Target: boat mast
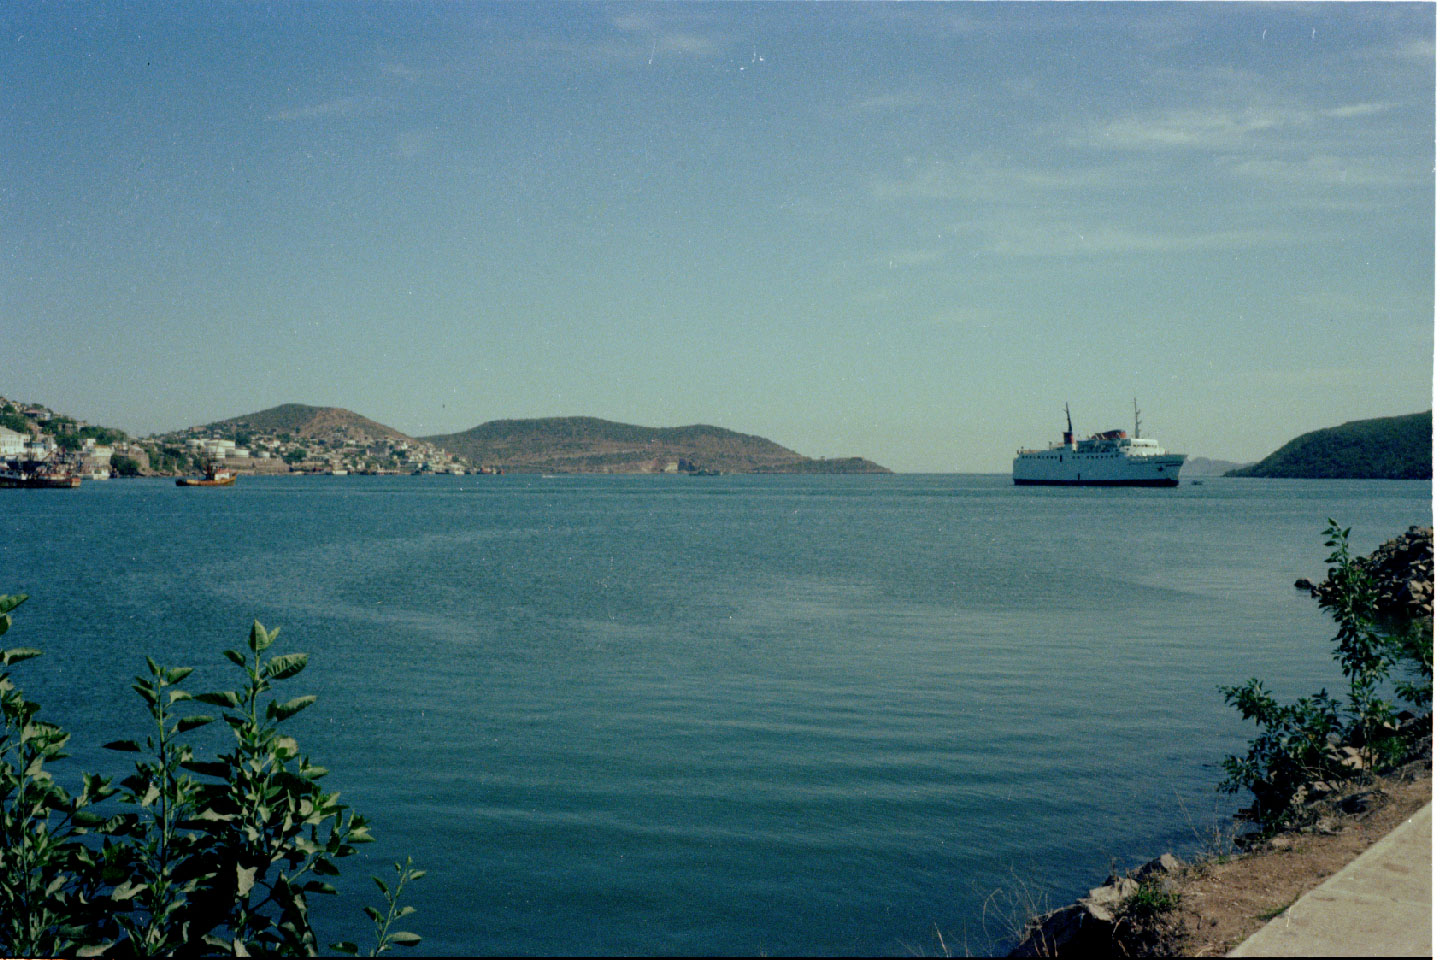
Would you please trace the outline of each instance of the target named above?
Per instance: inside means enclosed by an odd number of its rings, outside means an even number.
[[[1067,401],[1065,405],[1065,409],[1067,421],[1067,428],[1063,438],[1065,447],[1073,447],[1073,427]]]
[[[1141,435],[1141,425],[1140,412],[1138,408],[1138,398],[1132,398],[1132,405],[1134,409],[1134,413],[1135,429],[1134,438],[1139,439]]]

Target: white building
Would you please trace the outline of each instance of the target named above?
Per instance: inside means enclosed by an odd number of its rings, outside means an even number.
[[[4,427],[0,427],[0,458],[11,457],[18,457],[23,455],[28,438],[27,434],[22,434]]]

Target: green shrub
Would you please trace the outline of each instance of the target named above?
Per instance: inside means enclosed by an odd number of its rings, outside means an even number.
[[[1349,554],[1349,528],[1341,529],[1332,518],[1326,530],[1326,546],[1331,547],[1329,580],[1337,588],[1319,601],[1337,623],[1333,657],[1339,663],[1347,685],[1347,700],[1342,703],[1324,690],[1290,704],[1280,704],[1258,679],[1220,689],[1226,701],[1261,729],[1260,736],[1250,741],[1246,756],[1227,756],[1223,765],[1227,777],[1219,786],[1230,793],[1248,789],[1256,799],[1249,814],[1267,833],[1281,827],[1293,816],[1300,788],[1313,781],[1353,780],[1365,769],[1383,767],[1400,759],[1409,746],[1397,727],[1398,708],[1382,694],[1390,682],[1398,695],[1420,709],[1431,702],[1433,687],[1433,629],[1428,622],[1413,622],[1390,628],[1380,627],[1375,581],[1364,565]],[[1355,747],[1361,762],[1358,768],[1341,748]],[[1392,680],[1392,669],[1399,665],[1409,678]]]
[[[220,954],[293,956],[318,954],[319,941],[309,919],[309,895],[336,893],[328,880],[360,844],[372,840],[367,822],[319,784],[326,771],[312,763],[282,728],[286,721],[315,702],[314,695],[281,700],[271,691],[306,668],[306,654],[265,656],[279,632],[254,623],[245,650],[223,652],[241,673],[235,689],[193,695],[181,687],[193,668],[167,668],[147,658],[147,672],[133,683],[153,722],[147,738],[108,742],[107,749],[136,754],[133,773],[113,786],[109,778],[83,773],[83,792],[74,797],[55,782],[45,765],[62,759],[68,733],[38,718],[39,708],[14,685],[8,667],[40,653],[27,647],[0,651],[0,906],[0,954],[11,956]],[[365,907],[376,928],[372,955],[420,941],[414,934],[390,928],[413,908],[398,905],[405,885],[423,875],[406,859],[393,889],[378,879],[388,912]],[[214,760],[199,760],[185,735],[219,719],[233,734],[232,747]],[[4,635],[23,596],[0,597],[0,635]],[[351,941],[330,944],[343,954],[359,952]],[[191,711],[196,703],[218,708],[218,716]]]
[[[1159,883],[1147,878],[1139,883],[1137,891],[1123,902],[1122,911],[1129,920],[1138,923],[1147,923],[1174,910],[1181,903],[1179,894],[1166,889]]]

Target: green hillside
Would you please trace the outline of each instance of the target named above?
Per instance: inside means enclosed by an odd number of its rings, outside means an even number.
[[[464,432],[420,438],[476,463],[517,472],[614,473],[719,471],[737,473],[770,472],[889,472],[884,468],[858,457],[843,461],[825,461],[808,458],[765,438],[705,425],[664,428],[645,427],[588,417],[563,417],[534,419],[489,421]]]
[[[1305,434],[1292,440],[1258,463],[1230,472],[1226,476],[1243,477],[1332,479],[1430,479],[1432,475],[1431,449],[1432,413],[1427,411],[1418,414],[1353,421]]]

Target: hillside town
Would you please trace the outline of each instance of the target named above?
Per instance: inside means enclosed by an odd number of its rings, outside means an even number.
[[[293,474],[368,475],[497,473],[495,468],[477,467],[435,445],[403,435],[357,417],[351,422],[325,423],[322,418],[300,419],[287,429],[269,429],[230,421],[137,439],[117,429],[93,425],[59,413],[43,405],[0,398],[0,464],[6,477],[15,483],[49,478],[35,485],[74,486],[81,480],[105,480],[115,477],[173,476],[223,468],[233,474]]]
[[[262,473],[321,473],[334,475],[463,474],[495,472],[484,468],[472,468],[465,460],[428,443],[408,438],[348,436],[340,427],[329,435],[297,437],[290,433],[271,434],[238,430],[229,437],[215,436],[212,431],[197,427],[178,434],[170,434],[158,439],[165,450],[183,450],[190,458],[218,464],[237,472]]]

